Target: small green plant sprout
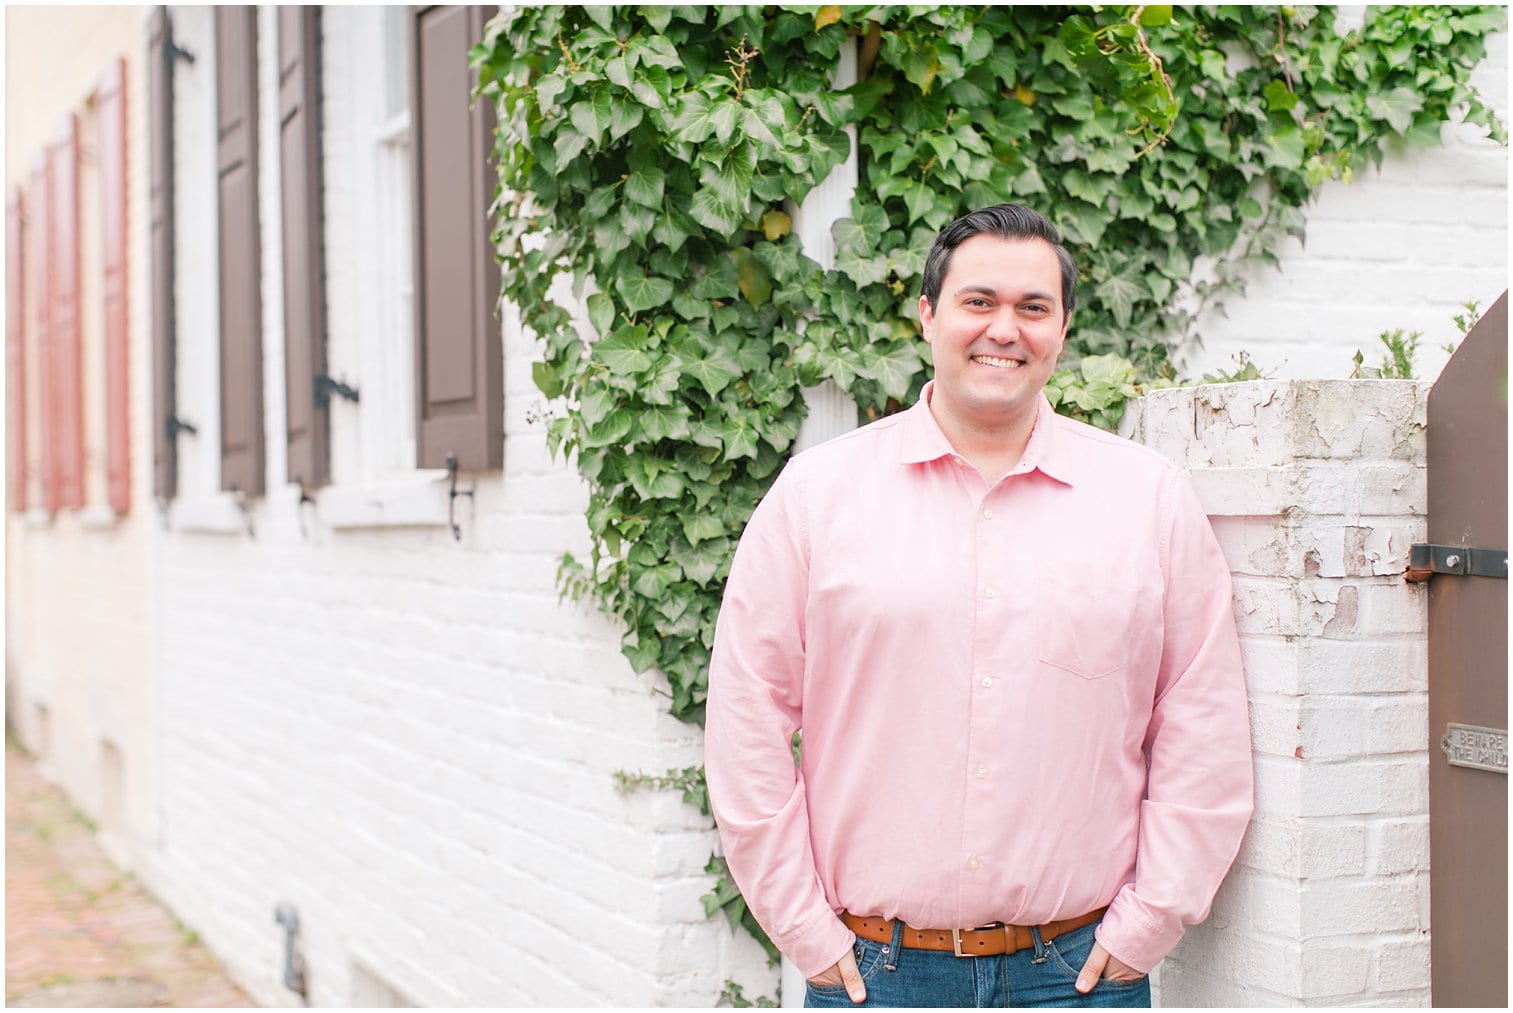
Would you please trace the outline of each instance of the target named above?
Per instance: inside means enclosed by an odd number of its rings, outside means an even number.
[[[1245,351],[1240,351],[1233,357],[1237,367],[1231,370],[1219,369],[1204,375],[1199,383],[1207,384],[1230,383],[1266,379],[1271,375],[1262,371]]]
[[[724,987],[716,1003],[717,1007],[740,1008],[777,1008],[779,1004],[775,999],[765,996],[758,996],[753,999],[747,999],[744,994],[742,986],[733,980],[727,979],[724,983]]]
[[[1448,342],[1442,347],[1447,354],[1453,354],[1461,340],[1462,342],[1480,319],[1479,300],[1468,300],[1461,305],[1466,312],[1453,315],[1452,320],[1459,332],[1460,337],[1456,340]]]
[[[1420,331],[1405,331],[1401,328],[1380,333],[1379,338],[1386,350],[1380,367],[1368,367],[1364,365],[1364,353],[1358,349],[1353,357],[1354,367],[1350,378],[1409,379],[1414,379],[1414,362],[1422,335]]]

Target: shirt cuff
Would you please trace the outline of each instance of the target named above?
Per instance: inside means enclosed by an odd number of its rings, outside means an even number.
[[[1147,974],[1173,949],[1182,938],[1183,928],[1179,921],[1167,926],[1151,919],[1142,911],[1140,903],[1126,886],[1114,899],[1095,933],[1095,937],[1107,952],[1136,971]]]
[[[834,966],[855,944],[856,936],[837,918],[832,914],[804,931],[794,934],[779,942],[779,947],[799,969],[806,979],[814,977]]]

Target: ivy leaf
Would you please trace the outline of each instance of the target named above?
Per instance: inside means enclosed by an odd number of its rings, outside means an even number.
[[[629,309],[635,312],[645,311],[661,305],[670,300],[674,290],[673,282],[667,278],[651,277],[638,272],[621,276],[615,283],[617,289]]]
[[[1277,112],[1287,112],[1296,106],[1300,100],[1298,95],[1290,89],[1283,80],[1273,80],[1267,84],[1264,93],[1268,111]]]
[[[749,160],[744,150],[740,156],[736,152],[746,146],[742,145],[717,164],[705,164],[700,173],[700,184],[711,191],[724,204],[733,208],[743,208],[750,197],[753,177],[754,160]]]
[[[721,537],[698,544],[677,553],[674,558],[689,580],[702,584],[708,583],[724,565],[728,565],[730,553],[729,538]]]
[[[723,201],[709,188],[700,188],[695,192],[688,211],[695,221],[719,235],[726,236],[735,231],[741,223],[741,212]]]
[[[592,358],[608,367],[613,375],[627,375],[641,372],[651,367],[651,360],[645,349],[648,334],[645,327],[638,324],[625,326],[593,344]],[[668,281],[668,290],[670,295],[671,285]]]
[[[842,16],[842,8],[838,5],[823,5],[814,14],[814,27],[817,32],[831,24],[839,22]]]
[[[662,169],[653,165],[643,165],[630,173],[625,182],[625,195],[630,200],[652,209],[661,209],[665,184],[665,174]]]
[[[586,301],[590,323],[599,336],[606,335],[610,332],[615,313],[613,300],[608,294],[600,292],[589,296]]]
[[[652,404],[638,411],[638,419],[642,434],[647,440],[654,442],[666,439],[683,439],[689,435],[688,410],[680,405],[660,405]]]
[[[1110,310],[1119,326],[1124,327],[1130,325],[1134,306],[1139,299],[1147,295],[1146,289],[1126,275],[1112,275],[1097,285],[1095,289],[1101,302]]]
[[[697,546],[700,542],[725,535],[725,526],[717,516],[709,513],[694,513],[684,517],[682,523],[685,536],[691,545]]]
[[[882,283],[887,277],[887,258],[883,256],[862,257],[850,252],[844,255],[838,254],[836,260],[836,268],[848,277],[859,287]]]
[[[734,380],[742,374],[734,358],[726,349],[718,345],[709,345],[700,348],[697,357],[685,356],[682,373],[695,379],[711,397],[716,397]]]
[[[722,421],[717,428],[727,456],[732,459],[749,458],[756,458],[758,437],[751,414],[746,412],[739,413]]]
[[[1293,124],[1272,131],[1267,137],[1268,147],[1268,161],[1272,166],[1296,171],[1302,167],[1305,155],[1305,140],[1300,130]]]
[[[619,443],[629,435],[633,427],[633,420],[630,412],[623,409],[617,409],[604,418],[599,425],[589,428],[583,439],[583,446],[587,448],[597,448]]]
[[[611,114],[609,126],[609,135],[611,140],[617,140],[640,124],[644,115],[644,107],[639,104],[616,99],[611,101]]]
[[[735,101],[731,99],[719,99],[711,106],[708,113],[708,119],[717,140],[722,143],[728,141],[734,130],[742,110],[741,106]]]
[[[761,225],[765,238],[770,242],[774,242],[791,231],[792,219],[787,213],[772,208],[762,215]]]
[[[1055,209],[1059,222],[1076,242],[1090,246],[1097,246],[1111,218],[1110,214],[1103,208],[1072,200]]]
[[[671,127],[679,140],[697,144],[706,140],[713,131],[709,100],[702,94],[695,92],[684,94]]]
[[[914,378],[920,371],[922,364],[915,347],[910,344],[897,344],[885,355],[877,355],[875,344],[866,346],[862,354],[864,374],[879,384],[889,398],[901,399],[907,394]]]
[[[1373,116],[1386,120],[1395,133],[1404,134],[1412,124],[1414,114],[1423,108],[1423,100],[1418,94],[1407,88],[1399,86],[1384,94],[1369,94],[1366,99],[1366,107]]]
[[[671,82],[667,71],[661,66],[643,66],[640,71],[632,80],[630,86],[631,93],[639,102],[652,109],[663,109],[666,104],[666,97],[669,93]]]
[[[759,308],[770,301],[773,287],[771,278],[763,264],[755,258],[749,248],[739,247],[730,252],[736,264],[739,289],[742,295],[751,306]]]
[[[1158,27],[1163,26],[1171,22],[1173,15],[1173,5],[1147,5],[1141,11],[1139,22],[1143,27]]]
[[[547,398],[556,398],[562,395],[564,388],[563,381],[551,364],[543,361],[537,361],[532,363],[532,377],[537,387]]]

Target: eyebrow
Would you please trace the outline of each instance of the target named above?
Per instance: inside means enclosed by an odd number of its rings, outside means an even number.
[[[996,298],[998,294],[997,290],[990,286],[973,284],[960,287],[955,291],[958,296],[969,293],[981,294]],[[1033,301],[1037,300],[1054,302],[1056,297],[1052,294],[1032,291],[1025,294],[1020,301]]]

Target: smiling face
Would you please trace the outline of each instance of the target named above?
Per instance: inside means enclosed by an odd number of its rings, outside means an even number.
[[[1060,265],[1051,245],[1039,239],[1007,240],[984,233],[965,240],[954,250],[934,308],[922,296],[919,309],[925,340],[931,344],[936,379],[930,406],[949,438],[955,431],[1027,435],[1036,415],[1039,395],[1052,373],[1065,341],[1068,318],[1061,301],[1062,281]]]

